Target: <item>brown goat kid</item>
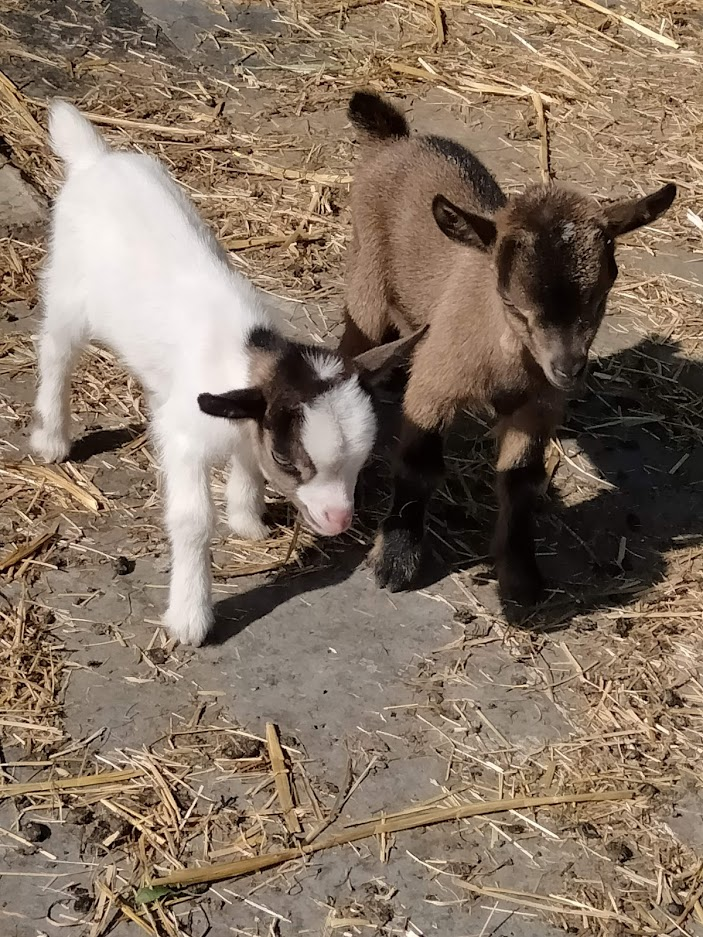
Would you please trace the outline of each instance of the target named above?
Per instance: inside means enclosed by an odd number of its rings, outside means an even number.
[[[589,349],[604,315],[607,297],[618,273],[613,250],[615,238],[655,220],[671,206],[677,190],[673,183],[646,197],[600,206],[593,199],[553,184],[531,186],[523,194],[506,197],[488,169],[469,151],[454,141],[435,136],[411,135],[403,114],[374,94],[358,92],[352,97],[348,114],[367,148],[355,176],[352,194],[353,238],[349,253],[346,289],[346,330],[339,350],[350,357],[429,323],[429,332],[415,350],[403,402],[404,420],[395,472],[393,501],[370,557],[379,585],[397,591],[411,586],[421,567],[427,503],[443,474],[443,435],[459,408],[488,409],[497,414],[499,515],[493,546],[502,597],[527,605],[536,601],[544,585],[535,558],[532,518],[535,495],[545,483],[544,449],[561,421],[568,393],[576,387],[585,372]]]

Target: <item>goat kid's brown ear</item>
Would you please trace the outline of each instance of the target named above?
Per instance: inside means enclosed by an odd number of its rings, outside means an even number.
[[[217,395],[203,393],[198,396],[198,404],[201,411],[207,415],[234,420],[251,419],[261,423],[266,411],[266,400],[260,388],[244,388]]]
[[[650,223],[664,213],[672,205],[678,189],[675,184],[669,183],[656,192],[639,199],[620,201],[605,207],[607,221],[606,232],[609,238],[616,238]]]
[[[447,237],[464,245],[485,250],[492,246],[496,238],[496,226],[492,219],[462,209],[452,203],[442,195],[436,195],[433,200],[432,209],[435,220],[439,228]]]
[[[355,364],[361,369],[372,384],[380,383],[387,374],[408,359],[412,350],[428,331],[430,325],[425,325],[411,335],[386,344],[375,347],[357,356],[354,360]]]

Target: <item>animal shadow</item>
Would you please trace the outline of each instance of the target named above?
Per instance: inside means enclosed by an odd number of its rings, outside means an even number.
[[[293,571],[288,567],[275,574],[267,576],[264,582],[251,589],[226,598],[215,605],[215,625],[206,642],[210,645],[221,645],[240,634],[248,627],[280,606],[297,596],[320,589],[330,589],[343,582],[363,563],[366,548],[357,544],[352,546],[338,544],[328,551],[325,559],[319,560],[319,552],[311,550],[303,552],[299,558],[300,566]]]
[[[574,616],[626,605],[669,577],[671,552],[701,544],[703,517],[703,364],[682,357],[678,344],[645,340],[632,348],[596,359],[591,369],[587,389],[580,399],[572,401],[559,437],[565,454],[561,456],[556,482],[537,516],[538,558],[549,584],[546,600],[533,611],[503,606],[510,622],[542,630],[553,630],[566,626]],[[493,511],[483,508],[475,512],[459,537],[468,553],[485,551],[495,518]],[[485,470],[476,477],[464,479],[475,505],[484,505],[495,474]],[[476,445],[462,455],[461,445],[458,453],[449,448],[449,460],[475,459]],[[449,489],[457,488],[457,478],[449,478]],[[475,530],[477,521],[484,527],[479,536]],[[461,568],[459,555],[450,565]],[[487,581],[479,576],[473,580],[479,585]]]
[[[112,429],[98,429],[87,432],[81,437],[73,442],[68,460],[79,463],[83,463],[95,456],[115,451],[139,437],[146,429],[145,425],[131,424],[127,427]]]

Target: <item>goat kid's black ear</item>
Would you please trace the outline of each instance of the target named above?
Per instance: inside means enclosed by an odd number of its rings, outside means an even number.
[[[496,239],[496,226],[492,219],[462,209],[452,203],[442,195],[436,195],[433,200],[432,209],[435,220],[441,231],[450,239],[465,245],[485,250],[491,247]]]
[[[260,388],[244,388],[217,395],[203,393],[198,396],[198,404],[201,411],[207,415],[234,420],[251,419],[260,422],[264,417],[266,410],[266,400]]]
[[[429,325],[425,325],[411,335],[386,344],[375,347],[357,356],[354,361],[373,385],[381,382],[392,370],[405,362],[416,345],[424,336],[429,329]]]
[[[656,192],[639,199],[619,201],[605,207],[607,220],[606,232],[609,238],[616,238],[650,223],[659,217],[671,206],[677,193],[677,188],[675,184],[669,183]]]

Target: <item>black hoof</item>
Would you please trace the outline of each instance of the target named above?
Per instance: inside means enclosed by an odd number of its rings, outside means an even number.
[[[373,570],[378,586],[393,592],[397,592],[409,589],[417,578],[422,565],[423,553],[423,543],[406,530],[396,529],[386,533],[380,532],[369,558],[369,566]]]
[[[543,576],[535,563],[522,563],[507,560],[498,565],[498,574],[499,590],[501,599],[524,608],[531,608],[539,602],[544,593],[545,583]]]

